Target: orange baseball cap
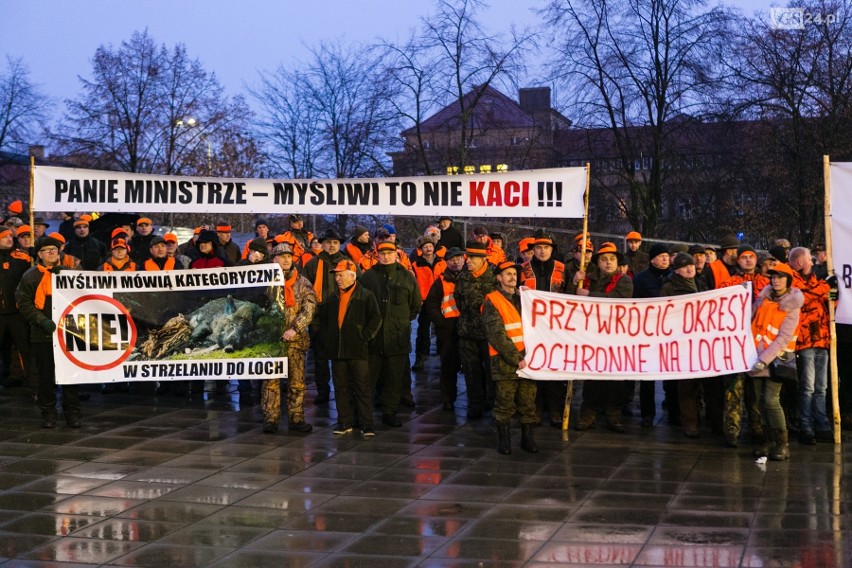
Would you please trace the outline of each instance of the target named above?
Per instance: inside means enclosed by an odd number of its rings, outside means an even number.
[[[341,272],[346,271],[357,272],[356,264],[350,260],[341,260],[330,272]]]

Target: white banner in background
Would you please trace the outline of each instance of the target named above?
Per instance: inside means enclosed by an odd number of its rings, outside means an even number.
[[[751,287],[733,286],[707,292],[673,297],[648,299],[621,299],[595,298],[528,290],[521,290],[522,317],[527,366],[517,374],[535,380],[635,380],[686,379],[730,374],[749,370],[757,359],[751,328]]]
[[[52,317],[59,327],[53,338],[57,384],[76,384],[145,381],[244,379],[263,379],[287,376],[286,348],[281,340],[282,327],[281,316],[268,294],[270,287],[283,285],[283,274],[277,263],[250,266],[153,272],[109,272],[65,271],[52,275],[53,296]]]
[[[297,180],[239,179],[153,175],[42,166],[36,166],[34,209],[40,211],[156,212],[217,213],[263,213],[278,212],[312,214],[331,214],[428,216],[583,218],[586,168],[563,168],[465,175],[398,178]]]
[[[831,163],[830,168],[830,203],[832,256],[833,266],[837,279],[839,295],[835,313],[835,322],[842,324],[852,324],[852,245],[852,198],[852,163]]]

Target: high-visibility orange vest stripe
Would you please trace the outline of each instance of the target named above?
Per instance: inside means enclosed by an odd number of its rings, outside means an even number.
[[[445,319],[458,318],[460,315],[460,311],[457,307],[454,296],[454,290],[455,286],[454,283],[448,282],[442,278],[442,285],[443,295],[441,301],[441,313]]]
[[[764,299],[754,316],[752,327],[755,342],[755,346],[759,348],[762,345],[764,349],[774,342],[780,331],[780,327],[788,313],[782,310],[777,302],[772,301],[768,299]],[[794,352],[795,350],[797,336],[794,335],[783,351]]]
[[[487,294],[485,299],[489,299],[497,311],[504,323],[504,327],[508,337],[513,343],[519,352],[523,352],[525,348],[523,340],[523,331],[520,313],[511,302],[504,297],[498,290]],[[489,343],[489,355],[492,356],[498,355],[498,353]]]

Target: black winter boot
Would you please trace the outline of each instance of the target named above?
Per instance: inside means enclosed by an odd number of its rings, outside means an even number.
[[[497,423],[498,437],[498,444],[497,449],[499,453],[506,455],[511,454],[511,448],[510,423]]]
[[[534,438],[532,424],[521,424],[521,448],[525,451],[532,453],[538,453],[538,448]]]

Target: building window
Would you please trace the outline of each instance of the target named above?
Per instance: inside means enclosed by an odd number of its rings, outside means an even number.
[[[505,172],[509,171],[509,169],[508,164],[497,164],[496,169],[497,172]]]
[[[457,175],[459,171],[459,170],[458,166],[449,166],[445,169],[447,169],[447,175]]]
[[[464,173],[467,174],[472,174],[476,173],[476,167],[472,165],[468,165],[464,166]]]
[[[490,164],[483,164],[479,166],[479,172],[482,173],[489,173],[493,170]]]

